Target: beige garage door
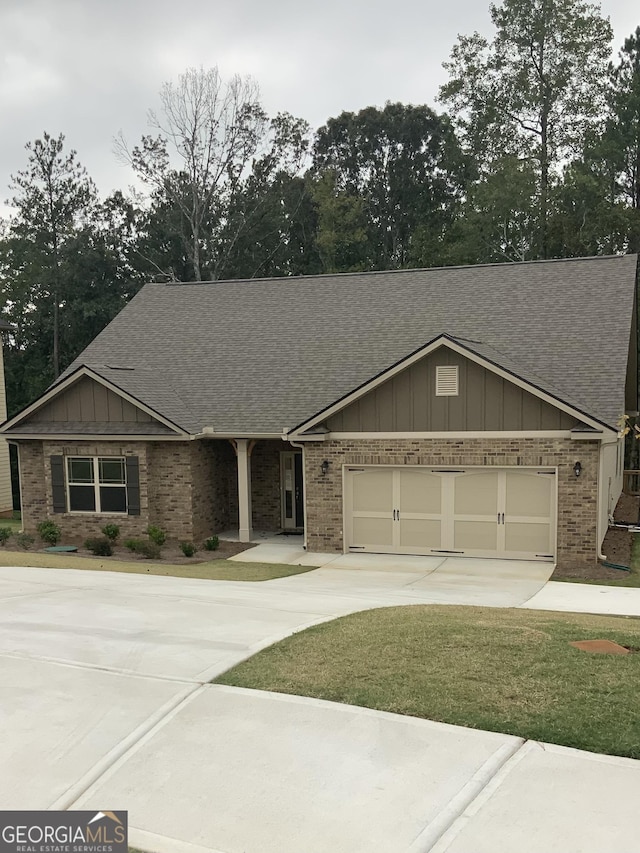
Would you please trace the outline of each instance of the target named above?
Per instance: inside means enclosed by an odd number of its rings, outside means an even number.
[[[533,469],[434,469],[419,467],[392,468],[371,466],[347,468],[345,483],[345,525],[348,550],[385,553],[428,554],[443,553],[472,556],[550,560],[554,558],[555,536],[555,471]]]

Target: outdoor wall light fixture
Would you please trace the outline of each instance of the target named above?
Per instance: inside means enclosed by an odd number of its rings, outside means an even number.
[[[580,477],[582,470],[582,466],[580,462],[578,461],[577,460],[573,467],[574,475],[575,473],[576,478]]]
[[[321,466],[321,470],[323,477],[324,475],[325,477],[328,472],[330,463],[326,459],[322,462]]]

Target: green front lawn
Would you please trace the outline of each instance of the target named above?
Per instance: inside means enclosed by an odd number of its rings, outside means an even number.
[[[246,581],[264,581],[293,575],[313,570],[314,567],[307,567],[278,564],[240,562],[223,559],[216,559],[200,563],[173,565],[144,560],[121,561],[110,558],[95,558],[72,555],[60,555],[26,551],[14,552],[3,549],[0,552],[0,566],[20,566],[29,567],[105,571],[219,580]]]
[[[475,728],[496,731],[602,753],[640,758],[640,654],[598,655],[576,650],[568,642],[585,639],[612,639],[625,646],[640,647],[640,619],[502,609],[429,605],[398,607],[363,612],[310,628],[263,651],[218,678],[217,683],[320,698]]]

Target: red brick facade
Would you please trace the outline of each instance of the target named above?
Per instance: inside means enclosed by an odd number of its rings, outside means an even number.
[[[167,530],[170,538],[199,543],[214,533],[234,528],[238,525],[237,473],[235,452],[231,443],[225,440],[123,442],[117,441],[84,441],[62,442],[52,441],[24,441],[19,444],[23,522],[26,531],[34,535],[39,522],[49,518],[61,526],[65,541],[78,543],[88,536],[99,535],[100,528],[110,521],[119,524],[122,537],[143,535],[149,524],[156,524]],[[55,455],[136,456],[139,462],[140,492],[140,515],[53,513],[50,457]],[[253,525],[256,530],[277,531],[281,526],[280,487],[280,452],[291,448],[289,444],[274,440],[257,442],[252,452],[252,505]]]
[[[25,441],[20,444],[20,459],[23,520],[26,532],[34,533],[39,522],[50,517],[60,525],[66,542],[79,542],[89,535],[97,535],[101,526],[112,520],[119,524],[123,536],[142,535],[150,523],[164,527],[172,539],[200,542],[213,533],[238,526],[236,458],[232,444],[221,439],[183,442],[89,442]],[[538,466],[558,468],[558,565],[593,563],[597,550],[597,512],[598,442],[544,438],[497,439],[360,439],[307,443],[305,453],[305,480],[308,549],[314,551],[343,551],[343,466],[352,464],[419,465]],[[50,457],[54,455],[138,456],[140,488],[140,516],[53,513]],[[275,440],[257,442],[252,453],[252,515],[255,530],[280,530],[281,523],[280,452],[291,449],[291,445]],[[583,469],[580,478],[575,477],[572,467],[579,456]],[[323,459],[331,462],[326,476],[320,472]]]
[[[305,477],[307,508],[307,544],[310,551],[343,551],[343,465],[379,464],[383,465],[526,466],[558,467],[558,550],[557,559],[559,567],[595,562],[597,550],[597,486],[599,451],[599,442],[576,442],[569,439],[532,438],[496,439],[359,439],[308,443],[305,452]],[[579,457],[583,470],[577,479],[572,468]],[[321,474],[321,464],[326,458],[330,463],[327,475]]]

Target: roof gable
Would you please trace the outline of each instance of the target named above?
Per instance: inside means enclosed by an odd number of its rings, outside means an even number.
[[[579,425],[581,420],[543,399],[533,389],[527,390],[522,382],[518,384],[493,370],[470,352],[463,354],[446,339],[439,339],[427,353],[390,376],[383,375],[376,384],[336,411],[324,421],[329,432],[411,432],[524,431],[569,430]],[[441,366],[456,367],[458,393],[439,397],[436,392],[436,369]]]
[[[24,435],[49,434],[63,434],[174,435],[180,431],[161,415],[150,410],[147,405],[132,398],[124,392],[86,368],[80,368],[57,386],[53,387],[34,404],[12,419],[3,427],[3,431]]]

